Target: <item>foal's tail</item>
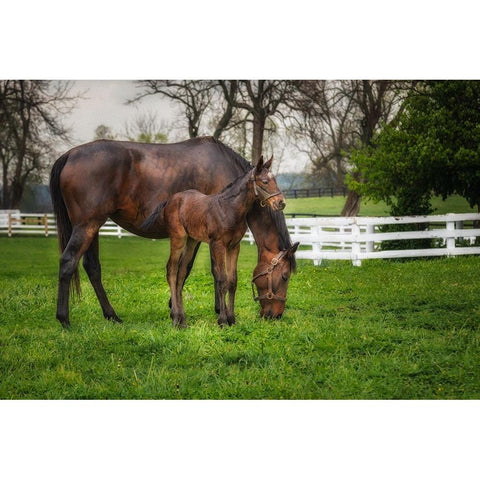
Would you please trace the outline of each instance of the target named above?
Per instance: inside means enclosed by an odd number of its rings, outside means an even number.
[[[157,206],[150,216],[146,218],[146,219],[142,224],[140,228],[148,232],[149,231],[153,228],[158,219],[162,214],[162,212],[167,202],[168,201],[163,201]]]
[[[72,234],[72,226],[64,200],[60,188],[60,175],[68,159],[68,152],[59,158],[54,164],[51,171],[50,180],[50,193],[52,200],[54,213],[56,218],[57,230],[58,233],[59,247],[61,253],[64,251]],[[78,268],[77,267],[72,278],[72,283],[78,296],[81,294],[80,283]]]

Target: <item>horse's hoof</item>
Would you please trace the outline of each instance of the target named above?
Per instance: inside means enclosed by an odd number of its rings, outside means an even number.
[[[115,314],[116,315],[106,315],[105,317],[106,319],[111,321],[115,323],[119,323],[120,324],[124,322]]]
[[[233,317],[228,317],[227,320],[228,325],[231,326],[235,324],[236,323],[236,319],[233,315]]]
[[[219,317],[217,322],[220,327],[221,328],[222,328],[227,325],[229,325],[227,318]]]
[[[64,329],[69,329],[71,326],[70,321],[67,319],[63,319],[65,320],[59,320],[61,324]]]

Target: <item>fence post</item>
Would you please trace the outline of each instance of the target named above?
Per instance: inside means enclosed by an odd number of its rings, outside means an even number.
[[[8,213],[8,237],[11,237],[12,235],[12,217],[11,213]]]
[[[48,215],[44,214],[43,219],[43,221],[45,229],[45,235],[47,238],[49,234],[48,227],[48,223],[47,216]]]
[[[322,226],[314,226],[316,227],[311,227],[311,233],[316,239],[317,240],[312,242],[312,251],[314,254],[314,259],[313,261],[315,266],[317,266],[321,265],[322,260],[320,256],[321,250],[321,245],[319,239],[321,235],[322,230]]]
[[[455,237],[448,237],[446,243],[447,253],[448,257],[454,254],[453,252],[455,248]],[[451,231],[455,230],[455,222],[453,221],[447,221],[446,224],[446,229],[447,231]]]
[[[372,241],[367,241],[366,244],[366,252],[373,252],[374,250],[374,242]],[[373,224],[368,224],[367,227],[367,235],[374,234],[375,230],[375,225]]]
[[[118,224],[117,227],[117,235],[119,239],[122,238],[122,233],[121,228]]]
[[[360,247],[359,234],[360,236],[360,229],[359,225],[355,222],[352,226],[352,264],[355,266],[361,266],[361,261],[359,258],[361,250]]]

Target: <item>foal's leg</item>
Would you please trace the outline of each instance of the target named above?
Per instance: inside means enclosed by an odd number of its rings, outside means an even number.
[[[228,297],[227,318],[228,325],[232,325],[236,322],[235,318],[234,307],[235,297],[237,285],[237,265],[238,257],[240,249],[240,244],[231,249],[227,251],[227,281]]]
[[[213,270],[215,281],[215,287],[218,292],[219,298],[219,309],[218,324],[222,327],[228,323],[226,307],[227,278],[226,267],[226,249],[221,241],[212,241],[210,244],[210,250],[213,261]]]
[[[179,264],[186,245],[187,237],[180,237],[172,236],[170,244],[170,257],[167,264],[167,280],[169,284],[171,292],[171,315],[173,326],[181,328],[187,327],[183,306],[181,286],[179,289],[177,280],[179,271]]]
[[[85,253],[83,259],[83,264],[100,304],[105,318],[122,324],[122,322],[115,312],[108,299],[101,280],[101,267],[99,259],[99,250],[98,246],[99,238],[97,233],[93,239],[91,244]]]
[[[220,297],[217,285],[215,282],[214,288],[215,300],[215,304],[214,308],[216,313],[219,314],[220,312]],[[211,268],[211,272],[214,277],[215,277],[215,261],[212,253],[212,249],[210,248]]]
[[[193,267],[194,262],[201,242],[197,242],[196,246],[189,262],[188,262],[186,274],[184,279],[183,282],[182,289]],[[172,304],[172,300],[170,297],[169,302],[169,307],[171,310]]]
[[[82,256],[89,247],[93,239],[98,232],[100,226],[103,222],[97,224],[91,224],[77,225],[73,227],[72,234],[68,243],[60,258],[59,267],[59,280],[58,289],[57,312],[56,317],[64,327],[70,326],[69,317],[69,301],[70,283],[73,275],[78,266],[79,261]]]

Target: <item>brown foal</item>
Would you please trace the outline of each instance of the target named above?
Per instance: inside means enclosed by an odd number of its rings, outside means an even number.
[[[285,199],[278,187],[274,176],[270,171],[273,157],[264,164],[262,156],[256,167],[239,177],[218,194],[206,195],[196,190],[188,190],[174,194],[169,200],[159,205],[155,211],[144,223],[144,228],[151,228],[159,219],[166,227],[171,240],[170,255],[167,266],[167,278],[171,292],[171,316],[174,327],[187,327],[183,305],[182,292],[189,264],[193,257],[197,246],[201,242],[208,243],[213,264],[212,269],[219,298],[219,310],[218,323],[221,327],[235,324],[234,304],[237,282],[237,262],[241,241],[247,229],[246,217],[257,198],[262,205],[277,210],[282,210],[285,206]],[[228,305],[226,300],[228,292]]]

